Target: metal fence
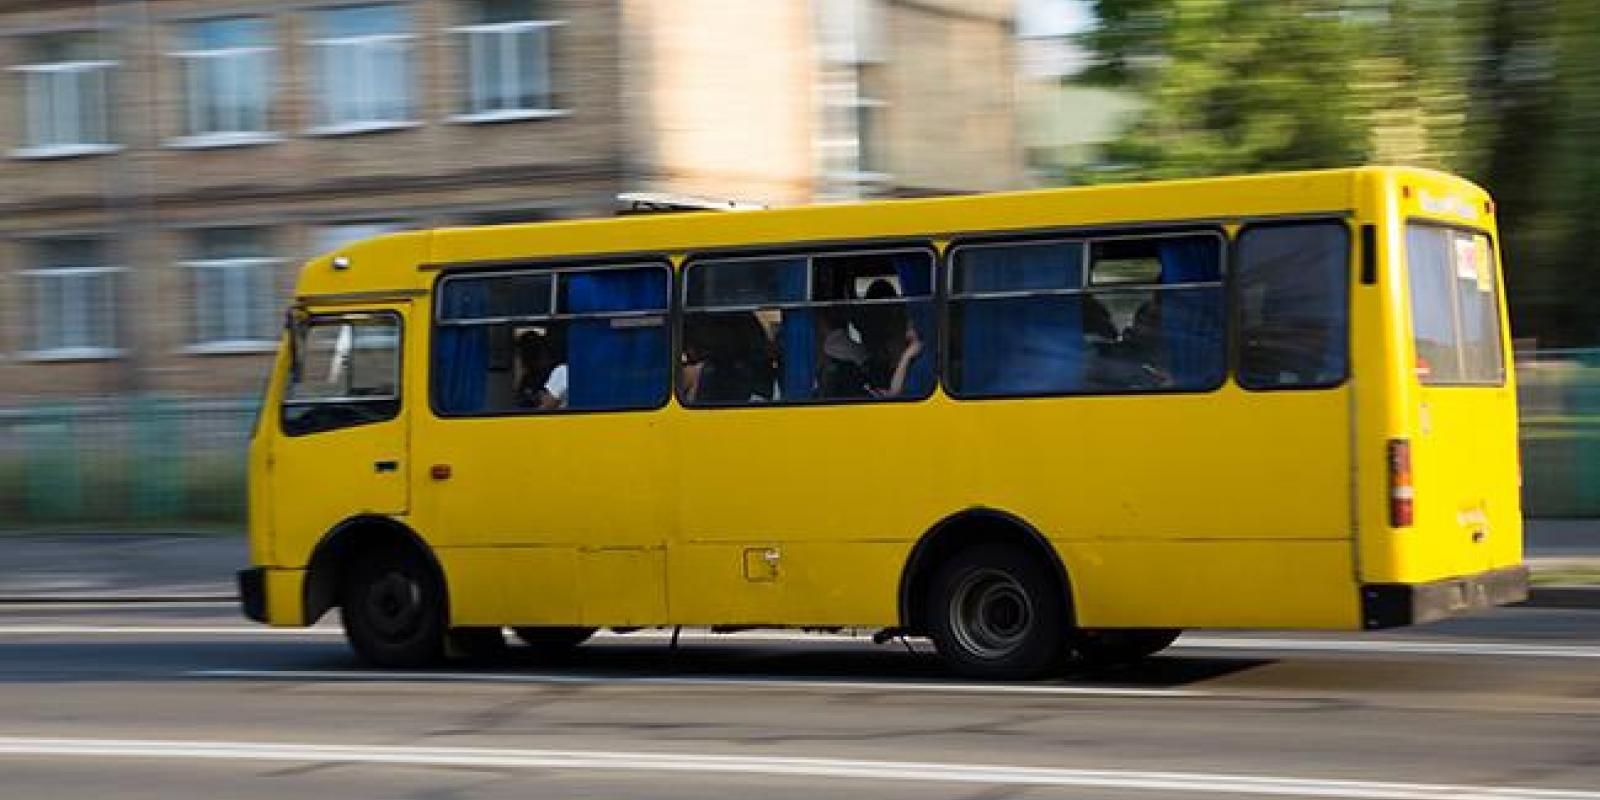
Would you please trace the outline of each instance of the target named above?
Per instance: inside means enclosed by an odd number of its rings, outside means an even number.
[[[169,527],[240,526],[244,521],[247,445],[256,407],[255,399],[211,400],[143,396],[131,398],[45,404],[0,410],[0,528],[111,527]]]
[[[21,529],[64,527],[198,527],[243,525],[245,513],[246,451],[256,403],[255,399],[213,400],[148,396],[0,409],[0,528]],[[1600,517],[1600,349],[1536,352],[1519,358],[1525,509],[1530,517]]]
[[[1520,398],[1525,511],[1532,517],[1600,517],[1600,348],[1591,349],[1538,351],[1518,359],[1517,370]]]

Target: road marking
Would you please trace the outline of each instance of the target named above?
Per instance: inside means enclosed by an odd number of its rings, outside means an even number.
[[[1600,657],[1600,646],[1548,645],[1507,642],[1433,641],[1386,639],[1382,638],[1350,639],[1283,638],[1273,637],[1234,637],[1200,634],[1180,637],[1175,647],[1194,649],[1261,650],[1280,650],[1318,652],[1445,655],[1464,656],[1569,658],[1591,659]]]
[[[823,690],[853,690],[885,692],[968,694],[1007,694],[1133,698],[1208,697],[1211,693],[1197,690],[1124,687],[1072,686],[1044,684],[999,684],[954,682],[864,681],[751,677],[606,675],[577,673],[485,673],[481,672],[254,669],[199,669],[185,672],[184,676],[198,678],[370,682],[442,682],[576,685],[635,685],[658,686]]]
[[[1600,659],[1600,646],[1542,644],[1502,641],[1433,641],[1381,638],[1299,638],[1268,636],[1230,636],[1199,633],[1183,635],[1173,647],[1188,650],[1245,650],[1337,653]],[[277,628],[262,626],[92,625],[0,624],[0,636],[129,636],[330,637],[343,636],[342,629],[332,625],[309,628]],[[870,644],[869,637],[840,633],[795,633],[780,631],[753,631],[719,635],[702,630],[684,632],[681,642],[690,643],[754,641],[794,643],[843,642]],[[595,637],[597,642],[656,642],[668,640],[670,633],[649,631],[623,634],[602,633]],[[925,647],[925,640],[911,640]]]
[[[0,614],[25,615],[46,611],[82,611],[101,610],[140,611],[182,608],[238,609],[238,600],[227,601],[200,599],[169,599],[132,602],[111,599],[93,600],[57,599],[39,600],[30,599],[26,602],[10,601],[0,598]]]
[[[1239,775],[1223,773],[1085,769],[844,759],[645,752],[340,745],[312,743],[231,742],[0,737],[0,755],[121,759],[220,760],[344,764],[396,764],[416,766],[581,770],[605,774],[617,772],[722,774],[878,781],[1061,787],[1236,795],[1407,800],[1600,800],[1600,792],[1508,786],[1435,784],[1284,776]]]
[[[279,628],[244,626],[170,626],[27,625],[0,625],[0,636],[59,635],[80,636],[113,636],[136,635],[175,636],[265,636],[269,637],[322,636],[343,636],[342,630],[336,627],[294,628]]]

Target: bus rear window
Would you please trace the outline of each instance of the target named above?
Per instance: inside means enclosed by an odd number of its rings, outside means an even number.
[[[1406,256],[1409,275],[1416,362],[1414,368],[1421,383],[1431,385],[1472,384],[1500,384],[1505,381],[1496,272],[1492,246],[1487,235],[1414,222],[1407,226]]]

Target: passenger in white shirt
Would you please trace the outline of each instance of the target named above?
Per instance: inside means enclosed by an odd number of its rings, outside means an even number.
[[[517,395],[518,405],[544,410],[566,408],[569,388],[567,366],[555,351],[547,335],[536,331],[526,331],[517,338],[517,349],[522,368],[522,374],[518,382]]]

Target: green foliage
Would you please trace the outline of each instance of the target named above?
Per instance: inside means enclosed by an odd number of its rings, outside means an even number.
[[[1600,141],[1600,4],[1589,0],[1093,0],[1100,25],[1083,38],[1098,60],[1084,79],[1134,90],[1148,104],[1123,135],[1106,147],[1104,163],[1073,177],[1081,181],[1138,180],[1380,163],[1419,165],[1457,171],[1486,185],[1499,202],[1514,330],[1550,346],[1600,342],[1600,270],[1590,264],[1600,226]]]

